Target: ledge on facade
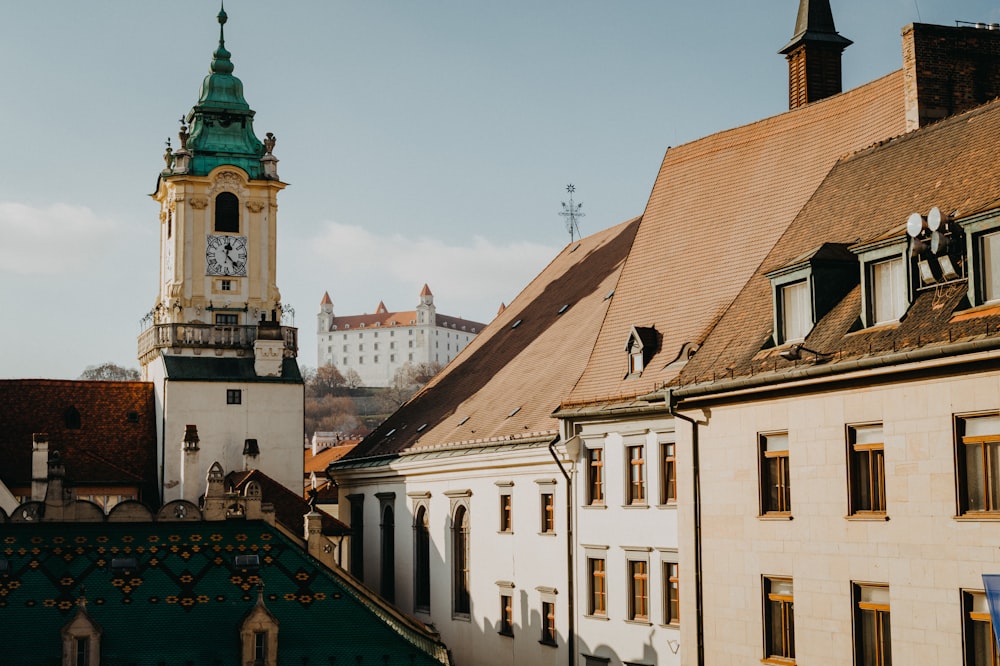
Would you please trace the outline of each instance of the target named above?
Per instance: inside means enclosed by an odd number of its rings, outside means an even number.
[[[251,326],[180,323],[152,325],[138,336],[138,350],[140,362],[146,362],[158,349],[184,348],[205,349],[242,349],[252,353],[255,343],[258,338],[258,325]],[[281,326],[281,338],[284,342],[284,355],[289,358],[297,355],[297,328]]]

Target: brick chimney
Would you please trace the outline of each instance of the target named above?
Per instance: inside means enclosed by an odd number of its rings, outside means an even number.
[[[789,108],[794,109],[842,92],[842,54],[845,48],[853,43],[836,32],[829,0],[800,0],[794,37],[779,53],[785,55],[789,66]]]
[[[1000,25],[978,24],[974,26],[953,27],[916,23],[907,26],[902,30],[903,45],[904,87],[906,102],[906,118],[908,131],[967,110],[1000,96]]]

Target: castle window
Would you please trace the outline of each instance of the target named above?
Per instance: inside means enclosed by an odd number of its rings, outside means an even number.
[[[215,203],[215,217],[214,230],[218,233],[239,233],[239,201],[235,194],[227,192],[222,192],[216,196]]]
[[[415,610],[430,611],[430,547],[429,524],[426,505],[421,505],[417,508],[414,521],[415,543],[414,576],[414,604]]]
[[[241,404],[242,400],[242,393],[240,389],[227,389],[226,394],[227,404],[232,405],[237,405]]]

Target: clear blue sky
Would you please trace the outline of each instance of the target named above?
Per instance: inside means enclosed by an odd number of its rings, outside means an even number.
[[[580,225],[585,235],[640,214],[666,147],[782,112],[787,108],[787,66],[777,51],[791,38],[799,0],[602,0],[489,2],[466,0],[300,0],[288,3],[228,0],[227,44],[256,118],[256,134],[276,133],[280,176],[291,185],[280,196],[278,278],[284,301],[295,307],[303,365],[315,365],[315,316],[324,291],[329,291],[339,314],[371,313],[380,299],[392,310],[411,309],[424,282],[434,290],[439,312],[487,321],[569,240],[558,212],[571,181],[586,214]],[[218,36],[214,0],[158,2],[52,0],[4,3],[0,59],[4,64],[4,102],[0,107],[0,299],[5,316],[0,331],[0,377],[77,377],[86,366],[108,361],[137,368],[135,337],[157,294],[158,209],[151,199],[167,136],[176,139],[177,121],[194,103]],[[838,31],[855,42],[844,55],[845,88],[851,88],[901,67],[900,28],[911,22],[1000,21],[1000,3],[975,0],[832,0]]]

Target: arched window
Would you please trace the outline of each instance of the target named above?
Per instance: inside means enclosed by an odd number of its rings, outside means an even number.
[[[395,567],[394,544],[394,512],[392,506],[387,506],[383,509],[381,528],[381,551],[380,574],[380,590],[383,597],[390,602],[395,602]]]
[[[239,233],[239,201],[236,195],[228,192],[222,192],[216,196],[215,203],[215,232],[234,233]]]
[[[415,546],[414,569],[414,605],[416,610],[429,611],[430,605],[430,540],[426,506],[420,506],[417,511],[414,523],[414,542]]]
[[[452,529],[453,593],[453,613],[466,615],[470,613],[469,537],[469,522],[468,511],[465,506],[460,505],[454,513]]]

